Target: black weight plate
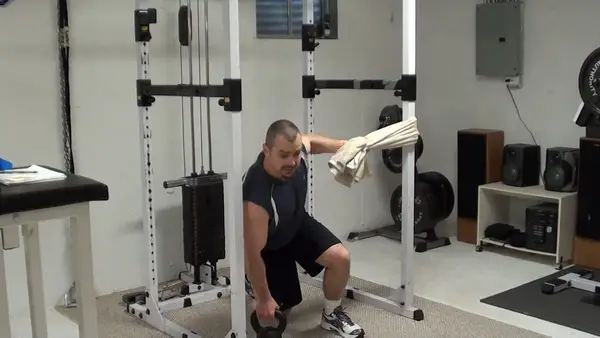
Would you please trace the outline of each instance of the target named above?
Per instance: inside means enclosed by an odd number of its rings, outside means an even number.
[[[421,181],[429,185],[431,190],[432,198],[437,201],[435,205],[439,208],[431,208],[431,218],[437,222],[438,222],[444,219],[443,215],[444,215],[446,207],[446,197],[445,191],[441,185],[437,176],[431,172],[420,173],[417,177],[417,180]]]
[[[434,213],[438,222],[448,218],[454,209],[455,199],[453,186],[446,176],[436,171],[431,171],[418,174],[418,179],[429,184],[430,184],[435,196],[439,199],[441,209]]]
[[[430,218],[432,208],[436,202],[432,197],[429,185],[423,182],[416,181],[414,195],[415,199],[414,204],[414,233],[417,234],[422,233],[434,228],[437,223]],[[402,226],[402,185],[398,185],[398,187],[394,190],[390,199],[390,211],[394,222],[400,230]]]
[[[387,169],[393,173],[398,174],[402,172],[402,148],[397,148],[395,149],[385,149],[381,151],[382,159],[384,164]]]
[[[402,121],[402,108],[397,105],[389,105],[384,107],[380,113],[379,120],[379,127],[376,129],[380,129],[386,127],[392,124]]]
[[[578,84],[581,98],[585,106],[593,110],[596,114],[600,114],[600,48],[597,48],[588,55],[582,65],[579,73]]]
[[[382,158],[383,162],[387,169],[394,173],[402,173],[402,157],[403,151],[402,146],[398,148],[388,149],[381,150]],[[415,144],[415,162],[420,158],[423,152],[424,146],[422,137],[419,135],[416,143]]]

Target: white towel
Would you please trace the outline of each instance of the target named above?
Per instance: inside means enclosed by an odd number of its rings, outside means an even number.
[[[61,180],[66,178],[65,174],[36,165],[32,165],[26,168],[18,168],[1,172],[0,173],[0,184],[7,185],[28,184]],[[14,170],[14,174],[10,172]]]
[[[352,138],[332,156],[328,163],[331,172],[338,182],[348,187],[366,177],[370,176],[371,174],[366,161],[366,156],[369,151],[376,149],[381,150],[402,147],[416,143],[419,135],[416,118],[412,117],[405,121],[399,122],[378,130],[372,132],[365,136]]]

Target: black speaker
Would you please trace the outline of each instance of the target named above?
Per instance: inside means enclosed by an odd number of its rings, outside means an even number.
[[[579,148],[561,147],[554,147],[546,149],[546,164],[544,172],[544,188],[549,191],[566,192],[572,192],[577,191],[578,187]]]
[[[502,156],[504,143],[504,132],[500,130],[476,129],[472,128],[458,131],[457,136],[457,223],[457,240],[477,245],[477,225],[478,191],[479,185],[501,181]]]
[[[600,143],[600,139],[588,138],[580,138],[579,185],[577,195],[577,219],[576,232],[577,236],[596,240],[600,240]]]
[[[541,167],[541,153],[539,145],[535,145],[519,143],[520,144],[508,144],[504,146],[502,168],[502,182],[507,185],[520,187],[535,186],[539,184],[539,175]]]

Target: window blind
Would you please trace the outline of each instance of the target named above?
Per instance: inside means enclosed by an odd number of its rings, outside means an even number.
[[[303,8],[303,0],[256,0],[256,27],[258,36],[297,36],[301,33]],[[320,23],[321,15],[320,0],[314,0],[315,18],[315,24]]]

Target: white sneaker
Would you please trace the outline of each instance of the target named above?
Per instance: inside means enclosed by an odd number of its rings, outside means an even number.
[[[335,332],[342,337],[347,338],[364,338],[365,334],[364,330],[359,326],[353,322],[349,316],[340,305],[330,314],[322,313],[321,327],[326,330]]]

